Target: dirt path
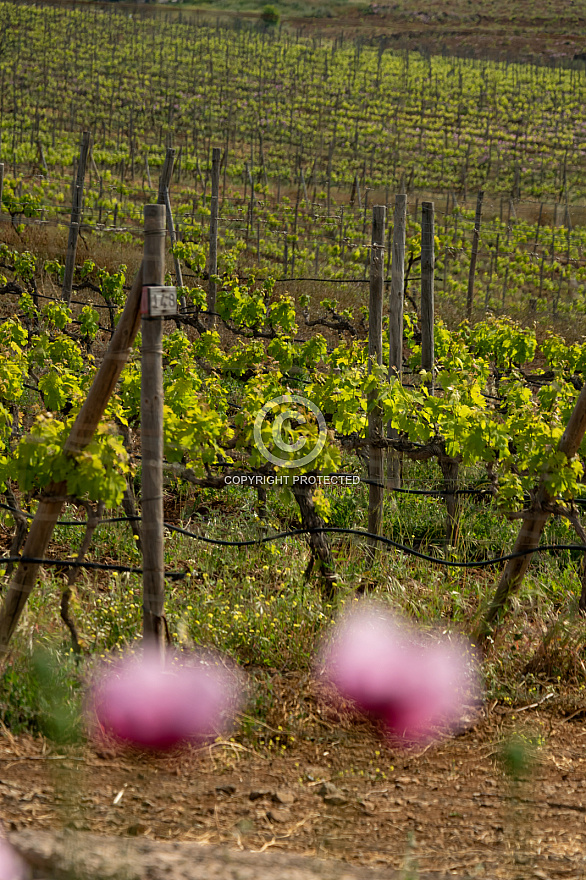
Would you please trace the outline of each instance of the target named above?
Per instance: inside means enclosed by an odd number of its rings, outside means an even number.
[[[85,751],[75,758],[62,758],[39,739],[3,737],[0,741],[0,815],[9,831],[68,827],[100,834],[226,845],[236,850],[272,850],[345,860],[356,865],[397,869],[418,866],[420,871],[496,877],[586,877],[586,727],[583,720],[563,718],[533,710],[518,713],[496,709],[465,735],[416,752],[400,752],[382,744],[367,724],[334,728],[325,721],[283,749],[255,752],[236,742],[217,743],[197,752],[160,758]],[[501,769],[502,744],[515,728],[535,756],[531,779],[512,785]]]

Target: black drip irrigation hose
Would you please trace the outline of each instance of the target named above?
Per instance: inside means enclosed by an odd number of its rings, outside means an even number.
[[[486,567],[499,564],[508,560],[542,552],[554,552],[562,550],[575,550],[586,553],[586,544],[560,544],[542,545],[530,550],[520,551],[489,559],[475,562],[456,562],[425,554],[384,536],[377,535],[368,531],[339,527],[328,527],[292,530],[261,538],[237,541],[214,539],[194,533],[180,527],[165,523],[165,529],[193,538],[202,542],[221,546],[242,547],[259,545],[286,538],[310,534],[318,534],[322,533],[354,535],[374,540],[420,559],[448,567],[463,568],[471,568]]]
[[[541,545],[533,549],[515,552],[498,557],[472,562],[457,562],[426,554],[388,538],[367,531],[340,527],[328,527],[292,530],[260,538],[237,541],[210,538],[168,523],[163,523],[166,529],[210,545],[240,548],[260,545],[288,538],[311,534],[339,534],[352,535],[373,540],[425,561],[446,567],[457,568],[482,568],[500,564],[509,560],[543,552],[558,552],[562,550],[586,552],[586,544],[559,544]],[[93,570],[113,571],[121,573],[143,574],[142,568],[113,564],[72,560],[52,559],[22,556],[0,557],[0,564],[17,563],[44,565],[63,568],[83,568]],[[181,580],[189,574],[189,570],[165,572],[165,577],[174,580]]]
[[[426,554],[386,537],[363,530],[330,526],[311,529],[296,529],[254,539],[242,540],[228,540],[211,538],[165,522],[164,527],[171,531],[210,545],[240,548],[257,546],[292,537],[318,533],[351,535],[369,539],[425,561],[446,567],[459,568],[482,568],[501,564],[515,558],[546,552],[558,552],[562,550],[586,552],[586,544],[558,544],[542,545],[532,549],[472,562],[458,562]],[[142,574],[144,569],[130,566],[73,560],[51,559],[32,557],[12,556],[0,558],[0,565],[11,563],[26,563],[67,568],[80,568],[138,574]],[[397,488],[391,490],[399,493],[437,497],[462,494],[485,496],[491,495],[490,491],[475,489],[447,490],[424,490]],[[140,516],[103,518],[97,525],[112,523],[140,521]],[[35,515],[0,502],[0,508],[33,520]],[[87,520],[58,520],[56,525],[72,527],[87,527]],[[167,572],[165,576],[173,580],[182,579],[188,574],[188,570],[181,572]],[[384,487],[383,484],[361,477],[362,482]],[[575,503],[582,505],[586,504],[586,498],[575,499]]]
[[[122,573],[143,574],[143,568],[114,564],[85,561],[54,559],[37,557],[19,556],[11,556],[7,557],[0,557],[0,567],[8,563],[19,563],[43,565],[62,568],[82,568],[96,570],[112,571]],[[165,572],[165,577],[174,580],[180,580],[186,577],[188,570],[178,571]]]

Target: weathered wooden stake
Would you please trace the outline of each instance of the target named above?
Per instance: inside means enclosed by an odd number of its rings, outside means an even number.
[[[221,152],[220,148],[213,148],[212,155],[212,163],[211,186],[212,186],[210,212],[210,231],[209,254],[208,268],[209,278],[207,304],[208,312],[216,312],[216,297],[217,293],[215,280],[213,278],[217,273],[218,222],[219,194],[220,167],[221,161]],[[212,316],[208,325],[212,328],[215,322]]]
[[[404,266],[405,258],[405,243],[407,196],[399,193],[395,198],[392,250],[391,285],[389,305],[389,379],[393,376],[402,377],[403,335]],[[400,488],[401,482],[400,457],[390,449],[387,456],[387,479],[389,488]],[[394,439],[398,433],[389,423],[387,427],[387,436]]]
[[[177,240],[177,235],[175,229],[171,205],[169,190],[165,189],[165,203],[167,222],[167,226],[172,247],[174,246]],[[179,259],[176,254],[173,254],[174,265],[176,280],[176,285],[179,287],[183,287],[183,283],[182,272]]]
[[[283,265],[283,278],[287,278],[288,270],[288,230],[285,226],[284,237]]]
[[[142,490],[141,495],[143,562],[143,638],[154,641],[163,651],[165,640],[164,602],[165,598],[164,567],[163,496],[162,460],[163,456],[163,386],[162,363],[163,318],[143,315],[141,323],[142,340],[141,411]],[[165,234],[166,228],[165,205],[145,205],[144,212],[145,234],[143,264],[143,285],[163,286],[165,271]]]
[[[332,163],[333,155],[335,147],[335,142],[333,141],[329,148],[328,155],[327,182],[327,214],[329,218],[331,211],[331,185],[332,167]]]
[[[391,286],[389,305],[389,343],[390,347],[389,376],[402,374],[403,336],[403,300],[406,216],[407,198],[405,194],[398,194],[395,199],[392,251]]]
[[[39,139],[37,142],[37,148],[41,165],[43,166],[44,176],[48,179],[49,177],[49,173],[44,153],[42,142]]]
[[[166,156],[159,180],[157,204],[165,206],[166,212],[166,219],[167,227],[172,247],[177,241],[175,230],[170,198],[170,186],[174,168],[176,151],[172,148],[168,147],[166,151]],[[179,258],[174,254],[173,256],[176,281],[177,286],[183,287],[182,273]],[[185,306],[185,300],[183,297],[181,305]]]
[[[304,200],[306,204],[309,204],[309,198],[307,190],[306,183],[304,175],[303,168],[300,168],[300,180],[304,195]]]
[[[536,226],[536,232],[534,244],[534,251],[536,254],[537,250],[541,223],[543,211],[543,201],[540,204],[539,214]]]
[[[483,199],[484,191],[480,190],[477,197],[476,209],[473,236],[471,258],[469,272],[467,296],[467,318],[471,322],[474,294],[474,284],[479,242]]]
[[[434,347],[434,208],[433,202],[423,201],[422,206],[421,259],[421,326],[422,338],[421,361],[422,368],[433,375],[429,384],[433,391]]]
[[[165,193],[169,188],[173,171],[175,156],[175,150],[169,147],[166,151],[166,155],[159,179],[157,202],[160,205],[165,205]]]
[[[2,199],[3,194],[4,172],[4,163],[0,163],[0,213],[2,213]]]
[[[248,237],[252,229],[254,218],[255,195],[254,180],[252,173],[252,167],[248,167],[248,175],[250,187],[250,197],[248,209],[248,214],[246,232],[246,241],[248,245]]]
[[[443,475],[444,481],[445,499],[447,514],[445,540],[445,548],[446,558],[450,553],[450,548],[455,546],[458,540],[459,532],[460,504],[460,496],[456,494],[458,487],[459,463],[457,459],[447,456],[438,460]]]
[[[227,183],[226,184],[227,178],[228,150],[228,141],[226,147],[222,156],[221,163],[223,170],[222,197],[221,203],[223,208],[226,197]]]
[[[386,207],[378,205],[373,207],[370,271],[369,324],[369,370],[378,365],[382,365],[382,325],[384,282],[384,254]],[[383,450],[373,444],[383,439],[383,428],[382,411],[378,405],[369,411],[368,422],[369,440],[371,444],[369,450],[369,479],[372,481],[369,486],[369,507],[368,532],[379,535],[382,529],[384,489]],[[377,542],[369,538],[368,545],[368,556],[371,562],[377,551]],[[376,392],[369,392],[369,406],[376,397]]]
[[[62,298],[68,305],[71,299],[77,244],[82,213],[84,181],[88,154],[90,143],[90,133],[86,131],[82,136],[79,161],[77,165],[77,173],[73,188],[72,207],[62,291]]]

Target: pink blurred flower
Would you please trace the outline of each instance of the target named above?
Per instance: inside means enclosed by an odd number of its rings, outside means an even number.
[[[334,631],[332,640],[324,656],[327,677],[345,697],[354,701],[362,710],[375,714],[383,713],[400,686],[404,651],[406,647],[400,630],[393,621],[370,610],[363,609],[343,621]]]
[[[27,865],[18,853],[7,840],[0,836],[0,880],[25,880],[30,876],[30,871]]]
[[[199,657],[186,664],[181,658],[168,655],[164,666],[158,653],[152,649],[145,649],[141,655],[127,657],[103,673],[91,691],[88,709],[94,720],[94,736],[110,735],[123,743],[151,750],[165,750],[187,742],[200,742],[216,734],[223,728],[237,707],[239,692],[238,677],[223,666],[205,664]]]
[[[352,700],[365,712],[383,721],[391,737],[405,741],[423,741],[431,739],[438,728],[456,729],[466,709],[478,698],[479,688],[471,646],[461,641],[425,641],[413,630],[376,606],[364,606],[337,625],[321,657],[323,673],[344,698]]]

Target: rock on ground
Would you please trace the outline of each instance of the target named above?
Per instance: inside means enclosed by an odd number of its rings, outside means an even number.
[[[82,877],[86,880],[190,880],[296,880],[395,880],[400,876],[398,872],[357,867],[335,860],[323,860],[271,852],[245,852],[214,846],[203,846],[192,843],[177,843],[130,839],[79,833],[24,830],[10,835],[9,839],[33,869],[33,876],[52,879]],[[419,880],[447,880],[444,874],[419,874]]]

